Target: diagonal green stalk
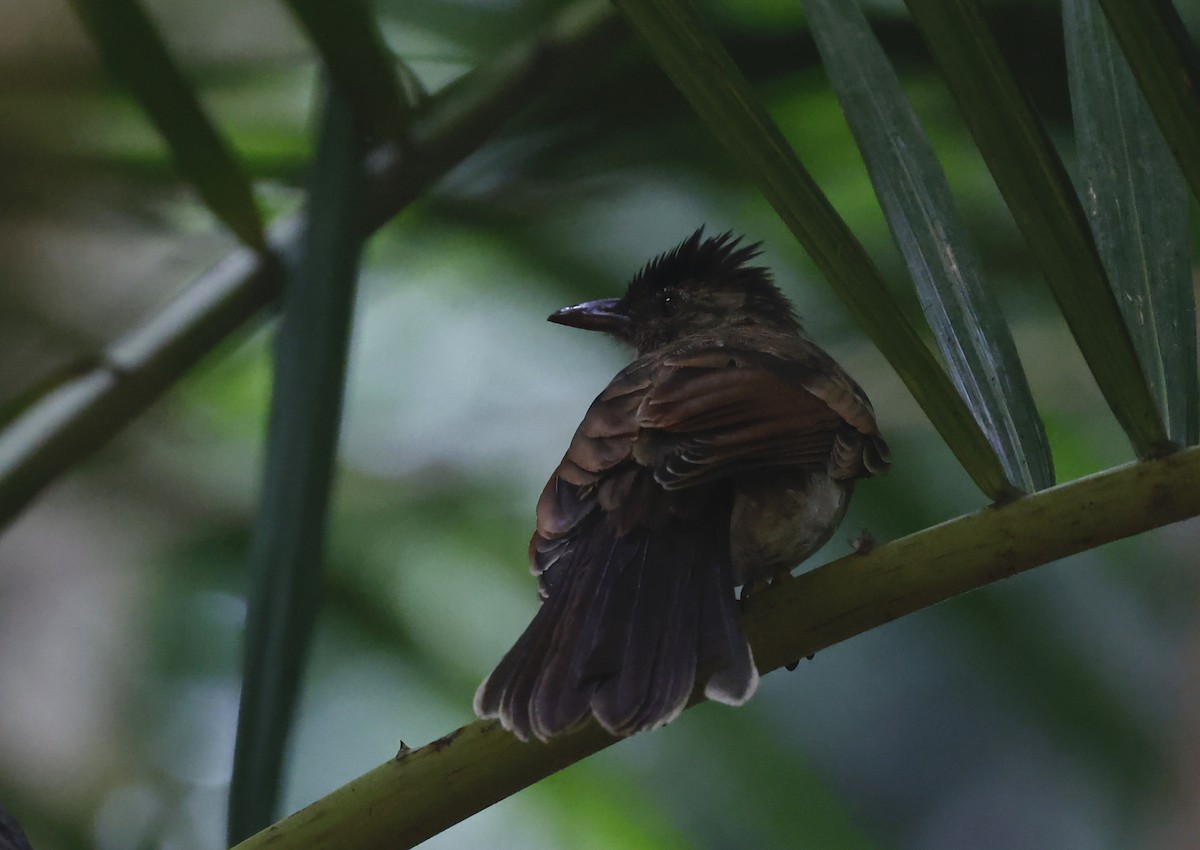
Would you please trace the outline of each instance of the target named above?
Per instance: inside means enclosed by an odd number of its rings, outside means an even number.
[[[273,821],[278,800],[285,752],[319,604],[324,535],[341,416],[349,338],[364,229],[361,220],[366,189],[362,140],[348,98],[332,86],[326,100],[309,193],[311,213],[299,262],[289,270],[277,334],[263,495],[253,537],[244,673],[228,814],[228,837],[234,843]]]
[[[892,232],[913,277],[921,303],[954,382],[1001,461],[1010,482],[1028,492],[1051,486],[1055,480],[1049,446],[1006,320],[984,280],[980,262],[972,248],[943,171],[891,65],[855,0],[804,0],[806,16]]]
[[[977,0],[905,0],[928,43],[967,124],[1036,262],[1040,265],[1054,297],[1102,393],[1139,457],[1153,456],[1172,448],[1087,226],[1087,222],[1063,164],[1003,58]]]
[[[1191,448],[1162,458],[1133,463],[958,518],[883,545],[866,554],[853,554],[802,574],[747,601],[745,623],[759,669],[765,673],[938,602],[1078,552],[1200,514],[1200,448]],[[238,845],[234,850],[402,850],[413,846],[551,774],[618,741],[593,724],[548,744],[520,742],[493,721],[476,721],[418,750],[403,750],[389,761]]]
[[[296,255],[305,217],[299,214],[273,226],[268,255],[241,249],[228,255],[161,311],[109,347],[84,373],[37,401],[0,433],[0,530],[13,520],[48,484],[101,447],[173,385],[207,353],[278,299],[281,288],[280,256],[286,260]],[[373,151],[366,226],[372,231],[388,221],[487,140],[524,107],[548,91],[561,90],[585,74],[626,36],[626,29],[604,0],[584,0],[568,7],[531,38],[518,43],[431,99],[416,115],[403,151],[391,144]]]
[[[714,33],[688,0],[615,0],[653,52],[656,59],[708,127],[754,180],[760,191],[799,240],[830,285],[891,364],[961,463],[985,494],[998,499],[1012,491],[997,456],[943,370],[897,304],[867,253],[810,176]]]
[[[248,179],[229,146],[205,113],[191,84],[186,80],[153,23],[136,0],[71,0],[73,7],[92,38],[109,70],[134,96],[164,138],[182,174],[192,183],[212,212],[247,246],[262,251],[266,246],[262,224]]]
[[[322,57],[327,73],[352,104],[366,133],[377,140],[400,139],[411,118],[397,77],[396,62],[383,40],[367,0],[344,0],[338,3],[330,3],[323,0],[286,0],[287,5],[305,30]]]

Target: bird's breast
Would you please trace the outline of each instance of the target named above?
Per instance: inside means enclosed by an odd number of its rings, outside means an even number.
[[[731,521],[731,542],[733,565],[738,583],[755,582],[772,578],[797,566],[827,541],[844,516],[852,488],[852,482],[837,481],[824,472],[804,472],[789,476],[771,475],[738,483]]]

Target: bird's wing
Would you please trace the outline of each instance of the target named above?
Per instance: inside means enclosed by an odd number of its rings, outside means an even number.
[[[795,358],[710,346],[700,350],[638,360],[619,373],[588,409],[563,459],[539,499],[533,556],[536,573],[548,566],[546,557],[537,558],[537,549],[568,536],[595,510],[618,514],[617,527],[655,526],[669,513],[679,515],[698,509],[709,484],[763,467],[827,469],[836,478],[847,480],[884,471],[888,464],[887,448],[879,434],[873,411],[862,392],[833,361],[814,348]]]
[[[887,456],[870,406],[862,392],[833,361],[815,350],[806,350],[802,359],[785,359],[762,353],[710,349],[666,358],[638,410],[639,435],[632,448],[635,459],[653,470],[656,481],[666,489],[679,489],[764,467],[827,469],[834,478],[846,480],[867,476],[886,468]]]

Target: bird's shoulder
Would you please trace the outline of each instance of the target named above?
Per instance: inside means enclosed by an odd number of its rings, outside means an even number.
[[[821,419],[834,415],[864,435],[880,435],[874,410],[864,391],[830,355],[806,337],[787,332],[755,329],[736,329],[688,337],[638,358],[621,370],[598,396],[580,427],[584,436],[634,435],[633,426],[671,430],[686,428],[693,419],[673,423],[664,415],[669,406],[688,401],[686,409],[693,412],[720,407],[748,418],[760,417],[766,408],[789,409],[803,408]]]
[[[773,468],[824,470],[837,479],[853,479],[885,470],[888,450],[879,433],[872,407],[859,386],[818,346],[796,335],[776,336],[726,334],[686,338],[637,359],[617,374],[591,405],[538,503],[535,544],[547,550],[552,542],[575,534],[589,516],[603,515],[622,527],[634,522],[649,525],[694,509],[712,489],[737,476]]]

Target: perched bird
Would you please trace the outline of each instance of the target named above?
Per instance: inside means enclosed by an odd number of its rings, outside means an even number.
[[[475,711],[482,719],[495,717],[521,739],[547,739],[576,729],[593,716],[610,733],[622,736],[661,726],[681,713],[697,685],[710,700],[742,705],[755,691],[759,677],[739,617],[735,586],[759,587],[787,573],[825,543],[843,518],[855,481],[887,470],[889,453],[866,395],[835,361],[805,337],[793,310],[765,268],[749,264],[760,252],[728,233],[705,239],[702,227],[676,248],[652,260],[632,279],[623,297],[597,300],[558,310],[548,320],[571,327],[603,331],[632,346],[638,355],[592,403],[538,502],[530,555],[543,603],[530,625],[475,694]]]

